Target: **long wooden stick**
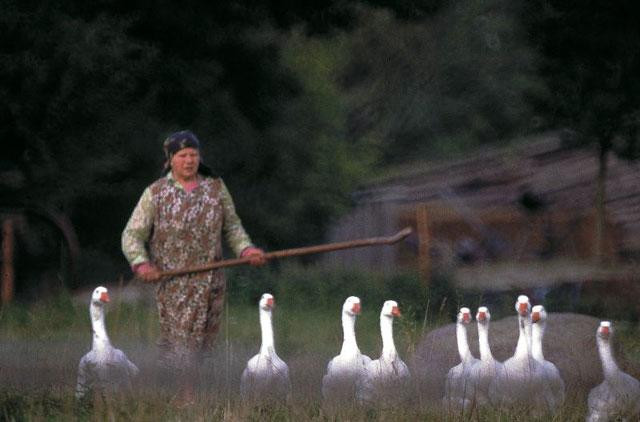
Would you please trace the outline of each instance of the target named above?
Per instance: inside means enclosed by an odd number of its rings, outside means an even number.
[[[286,257],[320,253],[346,249],[378,245],[388,245],[396,243],[405,238],[413,231],[410,227],[406,227],[392,236],[384,237],[376,237],[333,243],[304,247],[276,251],[265,253],[266,259],[276,259]],[[252,257],[244,257],[240,258],[231,259],[190,267],[159,272],[161,277],[174,276],[202,272],[224,267],[236,266],[249,263]]]

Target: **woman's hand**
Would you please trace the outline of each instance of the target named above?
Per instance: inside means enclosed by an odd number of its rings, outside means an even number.
[[[267,259],[263,250],[259,248],[255,247],[247,247],[241,252],[241,257],[250,257],[250,265],[255,266],[260,266],[266,263]]]
[[[136,276],[140,278],[146,282],[152,282],[157,281],[160,277],[160,273],[157,268],[148,262],[145,262],[138,265],[134,268],[134,272]]]

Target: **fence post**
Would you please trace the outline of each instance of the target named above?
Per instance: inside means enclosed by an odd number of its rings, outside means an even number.
[[[426,204],[419,204],[416,209],[416,223],[419,241],[418,256],[418,264],[420,277],[425,288],[429,287],[430,277],[430,255],[429,251],[430,243],[430,236],[428,222],[428,213]]]
[[[14,268],[13,264],[14,250],[14,232],[13,221],[11,217],[6,217],[2,223],[2,276],[0,290],[1,301],[3,305],[12,301],[14,294]]]

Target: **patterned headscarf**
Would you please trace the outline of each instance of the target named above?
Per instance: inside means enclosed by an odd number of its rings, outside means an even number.
[[[164,168],[162,173],[165,174],[171,169],[170,165],[171,159],[175,153],[185,148],[191,148],[200,149],[200,142],[194,133],[188,130],[184,130],[170,134],[164,141],[163,146],[166,162],[165,160]],[[212,176],[212,172],[210,168],[203,163],[201,158],[199,165],[198,173],[208,176]]]

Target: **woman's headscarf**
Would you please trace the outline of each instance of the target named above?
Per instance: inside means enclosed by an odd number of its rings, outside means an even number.
[[[170,164],[172,156],[183,148],[192,148],[200,150],[200,142],[194,133],[188,130],[171,133],[164,141],[163,148],[166,159],[162,173],[164,175],[168,173],[171,169]],[[212,170],[202,162],[202,157],[201,155],[198,170],[199,173],[205,176],[213,176]]]

